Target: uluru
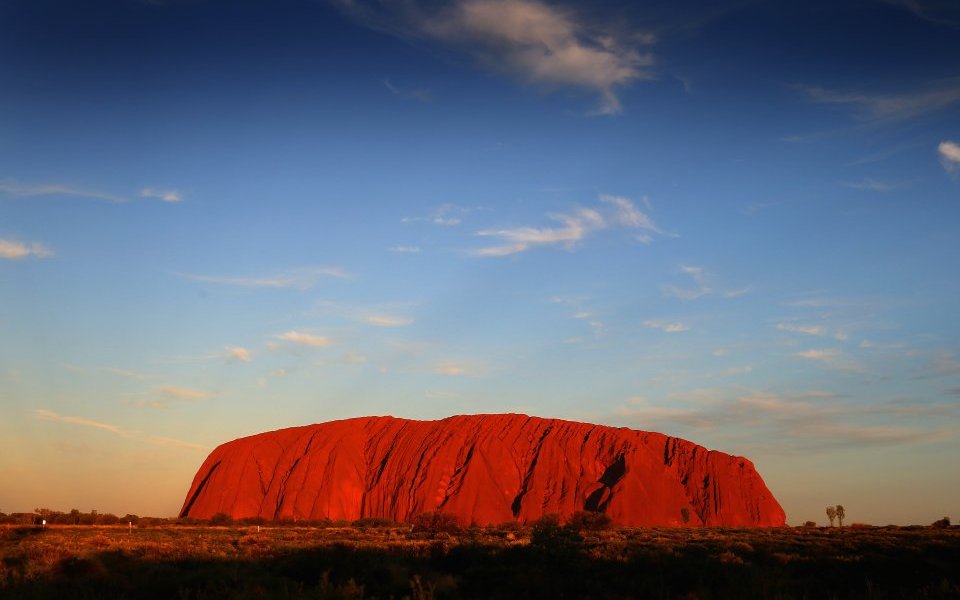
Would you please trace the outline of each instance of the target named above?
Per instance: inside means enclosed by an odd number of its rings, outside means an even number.
[[[534,521],[548,514],[570,515],[579,511],[605,512],[619,526],[701,526],[756,527],[785,525],[784,511],[750,461],[660,433],[515,414],[459,415],[431,422],[390,417],[363,417],[278,430],[233,440],[217,447],[206,459],[194,478],[180,513],[181,517],[209,518],[220,512],[238,518],[313,520],[353,520],[369,517],[408,521],[420,513],[440,511],[468,525]]]

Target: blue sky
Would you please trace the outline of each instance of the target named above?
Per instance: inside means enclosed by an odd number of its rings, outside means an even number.
[[[417,418],[509,411],[661,431],[753,459],[793,523],[824,519],[823,506],[842,502],[853,522],[926,523],[956,511],[960,498],[960,318],[960,240],[960,11],[947,1],[749,2],[544,3],[532,0],[385,3],[307,0],[11,1],[0,6],[0,397],[0,479],[0,510],[71,509],[174,515],[204,453],[226,440],[270,429],[375,413]]]

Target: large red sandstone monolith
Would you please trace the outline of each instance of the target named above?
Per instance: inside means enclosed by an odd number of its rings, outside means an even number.
[[[785,513],[749,460],[706,449],[688,441],[658,433],[513,414],[456,416],[436,421],[419,421],[385,417],[363,417],[268,432],[224,443],[210,454],[195,476],[180,515],[205,519],[222,512],[236,518],[354,520],[370,516],[406,522],[420,513],[438,511],[456,516],[462,523],[493,524],[511,521],[529,522],[551,513],[567,516],[583,510],[604,512],[621,526],[779,526],[785,524]]]

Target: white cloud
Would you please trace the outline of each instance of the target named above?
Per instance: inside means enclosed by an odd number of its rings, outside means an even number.
[[[638,209],[632,201],[624,197],[609,195],[600,195],[601,202],[612,205],[616,208],[615,221],[619,224],[626,227],[645,229],[653,231],[658,231],[652,220],[644,213]],[[643,201],[646,203],[647,199],[643,197]]]
[[[227,346],[225,349],[227,360],[234,362],[250,362],[252,359],[252,352],[248,349],[243,347]]]
[[[292,330],[277,336],[275,338],[285,341],[300,345],[319,348],[331,346],[333,342],[330,338]]]
[[[648,320],[643,323],[645,327],[661,330],[668,333],[673,333],[682,332],[690,330],[690,326],[677,322],[670,323],[656,320]]]
[[[191,281],[223,285],[257,288],[291,288],[305,290],[314,286],[319,279],[328,277],[335,278],[344,278],[350,275],[339,267],[310,267],[292,270],[272,277],[232,277],[201,275],[184,273],[175,273],[179,278]]]
[[[142,189],[139,193],[140,197],[158,199],[164,202],[171,203],[178,203],[183,201],[183,196],[181,192],[171,189],[160,189],[148,187]]]
[[[653,78],[648,69],[654,62],[652,55],[622,44],[613,34],[581,20],[572,12],[533,0],[460,0],[442,11],[419,22],[420,32],[442,41],[467,48],[484,65],[495,70],[506,71],[531,84],[577,88],[597,93],[600,98],[595,114],[618,114],[622,109],[615,90],[635,81]],[[642,42],[653,42],[652,37],[634,37]]]
[[[827,332],[826,328],[820,325],[807,325],[787,323],[778,323],[776,326],[777,329],[793,333],[802,333],[807,335],[820,336],[824,336]]]
[[[0,192],[19,197],[64,196],[70,196],[97,199],[117,203],[124,203],[127,199],[116,195],[60,184],[21,184],[10,181],[0,182]]]
[[[208,399],[214,396],[210,392],[189,388],[171,385],[166,385],[159,389],[160,393],[169,399],[173,400],[190,401],[196,401]]]
[[[938,146],[938,152],[941,159],[941,163],[946,170],[951,172],[960,168],[960,145],[952,141],[944,140]]]
[[[401,327],[409,325],[415,321],[412,318],[393,315],[370,315],[365,318],[367,324],[380,327]]]
[[[42,258],[53,256],[54,252],[50,249],[42,244],[36,242],[27,244],[11,239],[4,239],[0,238],[0,259],[17,260],[29,257]]]
[[[487,229],[476,232],[477,236],[498,238],[504,243],[497,245],[484,247],[472,250],[470,255],[480,257],[502,257],[522,252],[538,246],[559,245],[571,251],[582,241],[593,233],[606,229],[611,225],[648,230],[654,232],[659,232],[653,222],[627,198],[602,195],[600,199],[602,203],[613,206],[613,211],[606,215],[592,208],[581,208],[572,214],[562,213],[549,213],[548,218],[562,225],[558,227],[522,227],[503,229]]]
[[[478,231],[475,235],[502,239],[506,244],[478,249],[472,253],[477,256],[503,256],[520,252],[535,246],[560,244],[570,250],[586,236],[596,230],[604,228],[606,224],[601,216],[595,211],[588,209],[582,209],[573,215],[554,213],[548,215],[549,219],[562,223],[563,227],[549,228],[521,227],[510,229],[491,229]]]

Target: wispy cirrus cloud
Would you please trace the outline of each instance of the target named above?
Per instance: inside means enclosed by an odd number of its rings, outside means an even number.
[[[97,369],[102,372],[133,380],[146,380],[156,377],[152,375],[135,371],[113,367],[101,367]]]
[[[653,54],[645,49],[655,42],[654,35],[633,31],[624,36],[616,29],[587,21],[572,10],[534,0],[459,0],[440,6],[414,2],[393,4],[340,0],[339,5],[349,14],[368,25],[405,38],[412,37],[436,41],[469,54],[484,68],[513,76],[525,83],[542,87],[578,89],[598,96],[599,100],[592,114],[613,115],[622,111],[617,91],[637,81],[652,79]]]
[[[853,182],[843,182],[843,186],[853,189],[864,191],[880,192],[882,193],[892,191],[906,185],[902,182],[889,182],[881,181],[869,178],[865,178],[861,180]]]
[[[708,283],[706,271],[702,267],[687,265],[680,265],[680,271],[691,278],[695,286],[679,286],[672,284],[664,285],[662,288],[665,294],[681,300],[693,300],[709,294],[713,292],[712,286]]]
[[[793,86],[814,102],[849,110],[857,120],[864,122],[892,122],[906,120],[947,109],[960,101],[960,80],[955,79],[942,82],[936,87],[919,91],[891,94],[832,90],[816,86]]]
[[[845,371],[862,371],[863,369],[860,364],[848,356],[841,350],[837,348],[825,348],[821,349],[810,349],[798,352],[794,355],[804,359],[818,362],[830,368]]]
[[[692,328],[689,325],[678,322],[667,322],[656,320],[647,320],[642,324],[646,327],[660,330],[667,333],[676,333],[688,331]]]
[[[576,244],[595,231],[605,228],[607,224],[597,211],[589,209],[581,209],[574,214],[550,213],[547,218],[560,223],[561,227],[523,227],[503,229],[489,229],[477,231],[476,236],[499,238],[504,244],[477,249],[472,252],[473,256],[488,257],[499,257],[522,252],[534,246],[561,245],[568,249],[573,249]]]
[[[281,334],[274,337],[279,340],[297,345],[315,348],[323,348],[333,345],[333,340],[329,337],[293,330]]]
[[[172,400],[193,401],[205,400],[213,397],[213,393],[202,390],[172,385],[164,385],[158,391],[165,397]]]
[[[96,199],[116,203],[123,203],[129,201],[125,197],[99,191],[75,186],[53,183],[24,184],[9,180],[0,183],[0,193],[4,193],[12,196],[21,197],[65,196]]]
[[[33,413],[35,417],[44,420],[61,422],[86,427],[98,429],[127,437],[129,435],[122,429],[119,426],[83,417],[62,415],[54,411],[43,409],[34,409]]]
[[[8,239],[0,238],[0,259],[19,260],[31,257],[36,258],[47,258],[53,256],[54,252],[48,247],[38,242],[28,243],[24,243],[14,239]]]
[[[146,187],[140,190],[139,195],[140,197],[158,199],[164,202],[171,203],[178,203],[183,201],[184,199],[182,192],[172,189],[163,189],[148,187]]]
[[[429,91],[424,89],[401,89],[393,84],[389,79],[384,78],[380,81],[390,93],[404,99],[410,99],[425,103],[431,101],[432,97]]]
[[[708,296],[718,296],[723,298],[732,299],[748,294],[753,290],[752,286],[733,289],[717,289],[712,282],[714,278],[705,268],[693,265],[680,265],[678,271],[691,279],[692,283],[682,285],[672,284],[666,284],[660,287],[664,295],[685,301],[692,300]]]
[[[600,198],[601,206],[597,208],[581,208],[572,213],[548,213],[547,218],[561,225],[554,227],[532,227],[528,226],[498,229],[485,229],[475,232],[477,236],[499,239],[500,244],[473,249],[468,254],[478,257],[503,257],[522,252],[537,247],[560,246],[568,250],[573,250],[590,235],[613,226],[618,226],[648,232],[660,233],[653,221],[629,199],[621,197],[602,195]]]
[[[57,183],[22,183],[12,180],[0,181],[0,193],[23,198],[53,196],[85,198],[116,203],[125,203],[130,201],[129,196],[105,192],[80,186]],[[178,203],[184,200],[182,192],[172,189],[165,189],[150,187],[143,187],[137,195],[142,198],[156,199],[169,203]]]
[[[944,405],[928,407],[887,402],[864,406],[843,404],[836,394],[817,390],[790,394],[781,394],[757,390],[733,393],[713,389],[676,393],[659,402],[652,402],[641,396],[632,397],[613,411],[621,418],[638,419],[646,428],[657,427],[668,431],[678,428],[730,431],[739,427],[749,427],[751,439],[766,439],[771,447],[790,452],[800,449],[822,451],[830,449],[895,445],[924,442],[935,442],[957,434],[953,431],[912,424],[905,419],[920,418],[950,409]],[[895,422],[877,422],[878,418],[895,420]]]
[[[827,334],[827,328],[821,325],[806,324],[786,323],[776,323],[776,328],[780,330],[792,333],[799,333],[816,336],[823,336]]]
[[[403,327],[411,324],[415,321],[413,318],[397,315],[392,315],[377,314],[366,316],[365,321],[367,324],[379,327],[385,327],[390,328]]]
[[[174,273],[177,277],[189,281],[221,285],[254,288],[290,288],[304,290],[312,288],[322,278],[345,278],[350,276],[344,269],[337,267],[308,267],[292,270],[272,276],[260,277],[242,277],[205,275],[185,273]]]
[[[917,17],[926,21],[955,28],[960,28],[960,6],[953,0],[881,0],[885,3],[900,7],[908,11]]]
[[[156,389],[153,394],[139,399],[131,399],[124,402],[128,405],[139,408],[161,409],[165,409],[177,403],[188,402],[198,402],[210,399],[214,397],[214,393],[203,390],[174,385],[163,385]]]
[[[455,377],[474,376],[478,374],[479,370],[476,365],[469,364],[455,361],[441,361],[433,364],[429,369],[434,374],[450,377]]]
[[[468,214],[481,209],[477,207],[466,207],[451,203],[443,203],[437,207],[431,212],[424,216],[402,217],[401,223],[416,223],[420,222],[449,227],[460,225]]]
[[[391,252],[401,254],[417,254],[421,252],[421,248],[417,246],[403,245],[396,245],[398,246],[393,246],[387,249]]]
[[[207,452],[208,448],[201,445],[174,438],[154,435],[144,435],[129,431],[119,426],[83,417],[63,415],[47,409],[33,409],[34,417],[42,420],[60,422],[85,427],[102,430],[124,438],[144,443]]]
[[[952,173],[960,169],[960,144],[949,140],[944,140],[938,144],[938,153],[942,164],[945,170]]]

